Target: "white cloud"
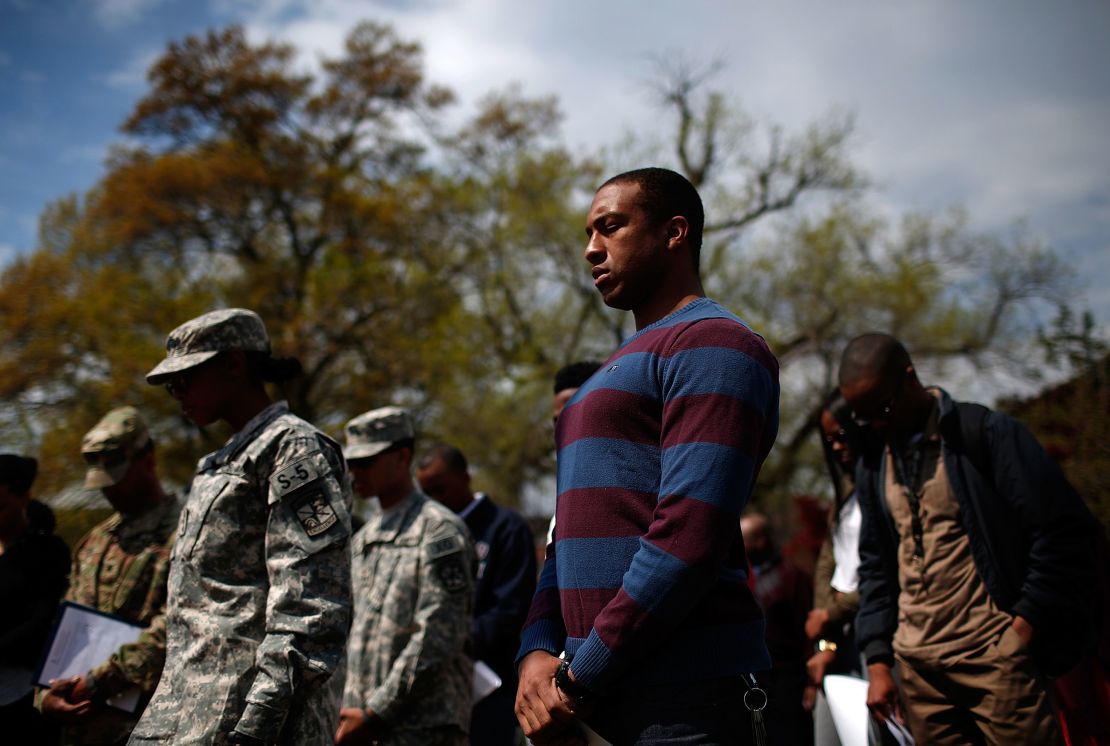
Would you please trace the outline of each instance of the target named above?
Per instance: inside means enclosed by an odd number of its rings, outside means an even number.
[[[1081,247],[1075,258],[1086,269],[1105,277],[1104,263],[1087,259],[1110,227],[1110,151],[1102,131],[1110,116],[1110,100],[1101,72],[1110,67],[1110,46],[1103,43],[1110,7],[1099,0],[1076,0],[1065,15],[1045,3],[996,1],[879,4],[862,0],[831,4],[817,0],[775,4],[741,0],[677,4],[584,0],[528,4],[507,0],[213,0],[246,23],[253,39],[278,38],[297,45],[300,64],[314,69],[321,55],[338,56],[346,34],[356,22],[369,18],[393,23],[402,37],[424,45],[429,80],[455,88],[466,110],[481,94],[521,80],[528,95],[558,94],[564,114],[567,142],[588,152],[618,142],[626,131],[665,142],[673,121],[655,108],[642,81],[651,73],[646,57],[677,50],[696,62],[724,52],[726,67],[712,83],[761,122],[778,122],[795,132],[841,105],[857,115],[853,157],[878,185],[870,201],[886,214],[966,205],[975,228],[995,230],[1023,217],[1051,242],[1065,239]]]
[[[134,22],[161,2],[161,0],[93,0],[93,11],[96,18],[103,26],[110,28],[118,28]]]
[[[147,72],[154,62],[160,57],[164,50],[160,48],[151,47],[137,50],[124,65],[103,77],[103,81],[110,87],[115,89],[130,90],[140,89],[146,82]]]

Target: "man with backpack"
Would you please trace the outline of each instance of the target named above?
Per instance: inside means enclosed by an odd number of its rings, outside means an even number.
[[[881,435],[882,447],[865,454],[858,467],[856,488],[862,514],[857,638],[869,670],[868,706],[880,720],[895,715],[904,720],[919,744],[1056,744],[1060,737],[1045,680],[1074,666],[1094,637],[1093,607],[1088,597],[1093,581],[1093,542],[1097,524],[1056,465],[1025,427],[1011,418],[976,404],[955,403],[942,389],[923,387],[905,347],[891,335],[872,333],[852,339],[842,356],[839,384],[857,422]],[[901,697],[891,672],[896,665],[901,678]]]

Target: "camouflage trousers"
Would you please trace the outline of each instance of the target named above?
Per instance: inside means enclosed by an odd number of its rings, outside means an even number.
[[[375,746],[469,746],[469,739],[466,733],[459,728],[452,726],[417,730],[405,730],[393,732],[374,740]]]

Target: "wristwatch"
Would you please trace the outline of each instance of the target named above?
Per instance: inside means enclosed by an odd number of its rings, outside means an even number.
[[[821,652],[836,652],[838,648],[837,643],[824,639],[820,639],[817,644],[817,650]]]
[[[586,687],[572,680],[569,674],[570,664],[569,660],[564,659],[560,664],[555,674],[555,685],[559,689],[577,704],[587,704],[595,697],[594,693]]]

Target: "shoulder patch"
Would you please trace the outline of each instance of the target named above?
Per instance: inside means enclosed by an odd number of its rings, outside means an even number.
[[[269,480],[272,492],[278,498],[318,479],[322,476],[312,454],[301,459],[273,474]]]
[[[433,561],[442,557],[463,551],[463,542],[461,538],[457,536],[449,534],[434,540],[427,546],[427,551],[428,559]]]
[[[435,564],[435,571],[447,592],[455,593],[467,589],[469,585],[466,566],[460,557],[440,561]]]
[[[309,537],[314,537],[325,532],[338,521],[338,517],[330,504],[323,490],[317,489],[308,492],[295,499],[292,504],[292,508],[299,522]]]

